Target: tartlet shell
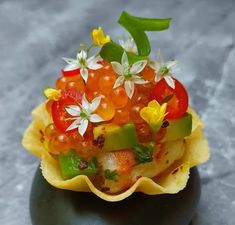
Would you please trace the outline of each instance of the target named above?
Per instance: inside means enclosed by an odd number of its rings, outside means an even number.
[[[199,117],[190,107],[187,112],[191,113],[193,118],[192,131],[191,135],[186,138],[186,146],[184,154],[180,160],[176,161],[160,175],[157,178],[151,179],[147,177],[142,177],[135,182],[129,189],[119,194],[113,195],[107,194],[97,189],[86,175],[80,175],[68,180],[62,180],[58,163],[47,151],[40,140],[41,137],[40,130],[44,131],[45,127],[52,122],[50,116],[46,110],[45,103],[42,103],[32,111],[32,122],[25,131],[22,141],[22,145],[30,152],[41,159],[41,168],[44,178],[53,186],[57,188],[81,192],[92,192],[96,195],[104,200],[112,202],[123,200],[135,192],[142,192],[149,195],[154,195],[167,193],[172,194],[177,193],[185,187],[189,178],[190,168],[200,164],[208,160],[209,156],[209,150],[207,141],[203,133],[204,126]]]

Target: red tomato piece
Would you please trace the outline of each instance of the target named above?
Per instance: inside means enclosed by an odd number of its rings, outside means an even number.
[[[63,92],[61,97],[58,101],[54,101],[52,105],[51,112],[52,117],[54,124],[60,131],[65,132],[66,132],[66,130],[70,125],[73,121],[67,120],[66,119],[66,118],[71,117],[66,111],[65,108],[65,106],[72,105],[76,105],[80,103],[81,103],[82,95],[81,93],[75,90],[68,90]]]
[[[64,71],[66,70],[61,69],[61,71],[64,77],[65,75],[65,77],[79,75],[80,73],[80,69],[79,68],[74,70],[68,71]]]
[[[168,114],[166,115],[166,119],[175,119],[181,117],[187,111],[188,105],[188,94],[185,88],[179,81],[174,78],[175,82],[175,89],[171,88],[166,82],[165,79],[161,79],[160,81],[155,84],[150,95],[150,100],[156,99],[159,103],[159,104],[163,104],[165,101],[168,104],[167,109]]]

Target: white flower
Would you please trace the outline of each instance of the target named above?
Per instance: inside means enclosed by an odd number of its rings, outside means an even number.
[[[93,123],[95,123],[103,121],[103,119],[98,115],[93,113],[98,107],[100,103],[101,99],[101,96],[99,96],[93,99],[91,103],[88,102],[84,94],[82,97],[82,103],[80,106],[76,105],[74,105],[66,106],[66,111],[72,116],[74,116],[72,118],[68,118],[68,120],[74,120],[74,122],[65,130],[67,131],[72,130],[76,128],[78,128],[78,131],[81,136],[83,136],[87,129],[89,121]]]
[[[150,67],[155,70],[156,75],[155,76],[155,82],[159,81],[162,78],[164,78],[166,82],[170,87],[174,89],[175,87],[175,82],[171,75],[172,73],[172,72],[178,64],[179,63],[175,60],[172,60],[165,63],[161,55],[160,50],[158,53],[158,60],[157,62],[153,62],[153,60],[150,64]]]
[[[71,71],[76,69],[80,69],[80,73],[84,81],[87,82],[88,76],[88,69],[96,70],[101,68],[103,66],[100,64],[98,64],[98,61],[102,61],[102,59],[99,55],[95,55],[87,59],[87,53],[85,50],[81,50],[78,54],[77,52],[77,59],[66,58],[62,58],[69,64],[63,69],[66,71]]]
[[[125,39],[119,40],[120,45],[122,46],[124,50],[128,52],[137,53],[137,47],[133,38],[131,37]]]
[[[130,68],[128,58],[126,52],[124,51],[122,56],[121,63],[121,64],[118,62],[111,62],[112,66],[114,70],[119,76],[115,82],[113,88],[116,88],[120,86],[124,83],[124,86],[126,93],[130,99],[131,99],[134,93],[135,84],[145,84],[149,82],[144,80],[139,76],[136,74],[140,73],[143,70],[147,63],[147,60],[142,60],[135,62]]]

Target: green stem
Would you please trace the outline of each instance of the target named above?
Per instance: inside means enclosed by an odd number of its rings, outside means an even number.
[[[92,47],[96,46],[92,43],[86,50],[88,55],[89,53],[92,48]]]

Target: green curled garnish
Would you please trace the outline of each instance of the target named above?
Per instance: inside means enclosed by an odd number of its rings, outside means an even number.
[[[137,61],[142,60],[147,58],[151,51],[150,43],[145,31],[161,31],[169,28],[170,23],[171,19],[169,18],[164,19],[150,18],[145,18],[133,16],[124,11],[123,11],[121,15],[118,20],[118,23],[122,25],[131,35],[135,42],[138,50],[138,55],[131,53],[127,53],[130,64],[132,64]],[[115,61],[120,62],[124,49],[118,44],[112,41],[105,44],[102,48],[100,52],[101,57],[105,60],[110,62]]]
[[[162,19],[152,18],[145,18],[133,16],[124,11],[123,11],[118,21],[125,29],[129,31],[135,42],[140,56],[147,56],[150,54],[151,50],[150,44],[147,36],[145,32],[146,31],[161,31],[169,28],[171,18]]]

